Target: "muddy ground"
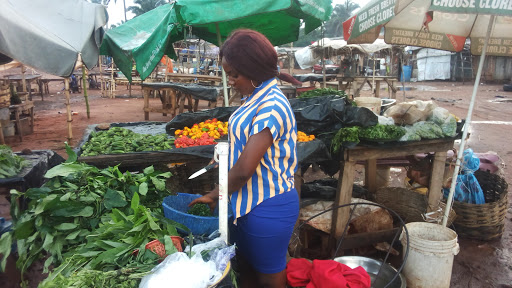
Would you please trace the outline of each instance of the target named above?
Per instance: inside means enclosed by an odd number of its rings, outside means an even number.
[[[452,277],[452,287],[512,287],[512,208],[508,208],[506,217],[505,230],[501,239],[487,242],[459,238],[461,251],[455,258]],[[469,140],[467,146],[477,152],[495,151],[501,158],[501,173],[508,183],[512,183],[512,172],[509,166],[512,159],[512,114],[512,92],[503,92],[502,85],[483,83],[478,87],[478,97],[474,110]],[[88,125],[106,122],[131,122],[144,121],[143,101],[139,85],[135,86],[130,98],[125,86],[117,87],[117,97],[113,99],[101,97],[100,90],[89,90],[90,118],[87,117],[84,96],[80,93],[71,94],[71,111],[76,112],[73,118],[73,139],[71,144],[75,145],[81,138],[85,129]],[[33,97],[35,104],[35,122],[34,133],[24,136],[22,142],[13,137],[6,139],[15,152],[27,148],[34,150],[41,149],[51,149],[65,157],[64,146],[67,136],[65,98],[62,89],[64,84],[57,82],[50,82],[50,94],[44,96],[44,102],[39,95]],[[471,94],[473,87],[472,83],[465,83],[444,81],[406,83],[405,96],[401,90],[397,96],[397,101],[424,100],[433,100],[436,104],[449,110],[460,118],[466,118]],[[171,117],[151,112],[150,121],[170,121]],[[8,217],[8,205],[0,205],[0,216]],[[160,99],[150,98],[151,107],[160,105]],[[372,92],[368,89],[362,91],[362,96],[370,96]],[[0,74],[17,74],[17,71],[0,71]],[[381,90],[381,97],[387,96],[389,91]],[[509,192],[509,203],[512,203],[512,192]],[[200,103],[200,108],[206,108],[206,103]],[[6,204],[3,198],[0,203]]]

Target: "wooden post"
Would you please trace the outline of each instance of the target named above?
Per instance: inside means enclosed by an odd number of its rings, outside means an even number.
[[[22,90],[23,92],[27,92],[26,82],[25,75],[26,69],[24,65],[21,66],[22,80]]]
[[[428,199],[428,205],[427,212],[435,211],[438,209],[441,199],[442,192],[441,192],[444,175],[444,171],[445,167],[447,152],[436,152],[434,157],[429,186]]]
[[[355,169],[356,161],[346,160],[341,163],[342,171],[340,171],[340,179],[338,184],[335,202],[332,204],[336,207],[350,202],[352,195],[353,184]],[[332,220],[331,234],[338,240],[342,236],[343,230],[348,221],[350,208],[333,209]]]
[[[103,56],[99,55],[99,64],[100,78],[100,82],[101,96],[104,97],[105,97],[104,92],[104,86],[103,88],[104,83],[102,75],[102,57]]]
[[[87,73],[87,69],[84,64],[83,66],[82,64],[82,80],[83,90],[86,106],[86,108],[87,118],[90,119],[90,108],[88,100],[87,87],[87,77],[88,77]]]
[[[70,101],[69,82],[69,78],[65,78],[65,89],[66,101],[65,103],[67,112],[67,116],[68,136],[68,141],[69,145],[71,145],[72,137],[73,139],[72,132],[72,118],[70,106]]]

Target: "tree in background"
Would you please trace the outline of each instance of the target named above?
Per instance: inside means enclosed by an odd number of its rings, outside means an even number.
[[[324,37],[328,38],[339,37],[343,37],[343,32],[342,23],[350,17],[356,9],[358,9],[360,6],[350,0],[346,0],[344,4],[338,4],[334,7],[333,11],[329,20],[324,23],[324,35],[322,38],[322,32],[321,27],[318,28],[306,35],[304,35],[304,28],[301,28],[299,35],[299,39],[292,44],[296,47],[304,47],[311,44],[313,42],[319,40]],[[290,46],[288,45],[282,45],[285,46]]]
[[[163,5],[167,3],[167,1],[163,0],[135,0],[134,3],[135,4],[139,6],[129,6],[126,10],[130,11],[135,14],[135,17],[141,15],[154,9],[159,6]]]

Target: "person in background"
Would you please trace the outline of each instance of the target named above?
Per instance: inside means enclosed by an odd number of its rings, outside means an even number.
[[[269,40],[262,34],[253,30],[241,29],[233,32],[223,45],[220,51],[223,69],[227,74],[230,86],[242,94],[244,102],[229,118],[229,159],[228,192],[230,196],[230,205],[236,218],[234,232],[232,238],[237,246],[237,263],[239,264],[241,287],[257,287],[286,288],[286,259],[287,249],[299,212],[299,198],[294,186],[294,177],[297,167],[296,145],[297,141],[297,127],[293,112],[287,99],[278,87],[276,77],[288,82],[294,77],[277,71],[277,54]],[[204,196],[192,201],[189,206],[204,202],[214,209],[218,200],[218,189],[214,189]]]

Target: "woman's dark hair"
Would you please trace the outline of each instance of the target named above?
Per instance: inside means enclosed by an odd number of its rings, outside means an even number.
[[[234,31],[224,43],[220,50],[220,58],[226,60],[237,72],[258,83],[265,81],[274,77],[278,77],[283,80],[297,85],[302,83],[296,80],[290,75],[283,73],[278,73],[277,64],[278,59],[277,54],[273,46],[267,38],[262,34],[256,31],[248,29],[239,29]]]

